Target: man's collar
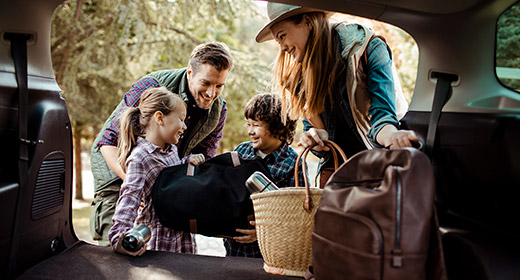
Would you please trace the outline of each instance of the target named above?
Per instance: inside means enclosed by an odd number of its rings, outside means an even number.
[[[190,104],[188,103],[192,101],[194,102],[190,92],[189,89],[187,76],[187,72],[186,68],[183,74],[182,73],[182,78],[180,84],[179,83],[178,93],[185,103]]]

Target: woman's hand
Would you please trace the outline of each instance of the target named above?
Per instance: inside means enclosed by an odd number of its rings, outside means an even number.
[[[385,147],[391,149],[395,149],[407,147],[413,147],[412,142],[418,142],[419,140],[414,131],[410,130],[398,130],[395,126],[391,125],[387,125],[381,129],[376,138],[379,143]]]
[[[415,135],[414,131],[408,130],[398,130],[398,131],[391,134],[390,137],[389,141],[390,143],[387,147],[390,149],[396,149],[406,147],[413,147],[412,141],[413,142],[418,142],[419,140],[417,136]]]
[[[196,166],[197,166],[201,164],[205,161],[205,158],[203,154],[193,154],[190,156],[189,163]]]
[[[257,240],[256,229],[236,229],[237,232],[244,234],[243,236],[237,236],[233,237],[234,240],[240,243],[251,243]],[[254,221],[250,221],[250,223],[252,226],[256,226],[256,222]]]
[[[133,256],[139,256],[143,255],[146,251],[146,246],[145,244],[142,248],[135,252],[130,252],[123,248],[122,243],[126,233],[124,232],[119,236],[118,241],[113,249],[118,253]]]
[[[313,150],[320,151],[326,151],[330,150],[330,148],[324,144],[323,140],[328,140],[329,136],[327,131],[323,129],[312,128],[307,131],[303,132],[297,145],[306,148],[310,147],[317,143],[318,145],[313,148]]]

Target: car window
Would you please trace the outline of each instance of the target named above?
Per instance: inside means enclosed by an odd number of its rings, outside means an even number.
[[[497,26],[497,36],[496,59],[496,74],[501,83],[510,88],[520,93],[520,2],[517,2],[503,13],[499,18]]]
[[[403,30],[393,25],[384,22],[346,14],[337,13],[332,16],[332,20],[335,22],[358,23],[371,28],[375,31],[377,35],[384,37],[392,52],[392,59],[397,71],[404,98],[409,105],[414,91],[416,79],[419,53],[417,44],[411,35],[407,33]]]

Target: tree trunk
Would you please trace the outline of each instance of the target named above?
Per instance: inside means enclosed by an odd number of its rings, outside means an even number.
[[[75,125],[73,128],[73,142],[75,170],[75,174],[76,178],[75,183],[75,199],[83,200],[83,196],[82,194],[83,190],[82,181],[82,171],[81,148],[81,139],[82,129]]]

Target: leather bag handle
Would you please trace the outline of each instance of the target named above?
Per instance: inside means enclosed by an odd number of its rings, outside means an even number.
[[[305,163],[306,161],[307,155],[312,148],[318,144],[316,142],[315,144],[307,148],[301,153],[299,155],[296,161],[295,166],[295,187],[299,187],[299,178],[298,174],[300,161],[301,162],[303,159],[302,168],[304,176],[305,197],[303,205],[304,209],[308,212],[312,211],[313,205],[312,200],[310,194],[309,184],[307,176],[304,175],[307,174],[307,171]],[[346,162],[347,158],[345,154],[341,148],[337,144],[332,141],[328,140],[323,140],[324,144],[330,148],[332,152],[334,161],[335,171],[338,167],[338,158],[337,153],[339,152],[344,162]]]

